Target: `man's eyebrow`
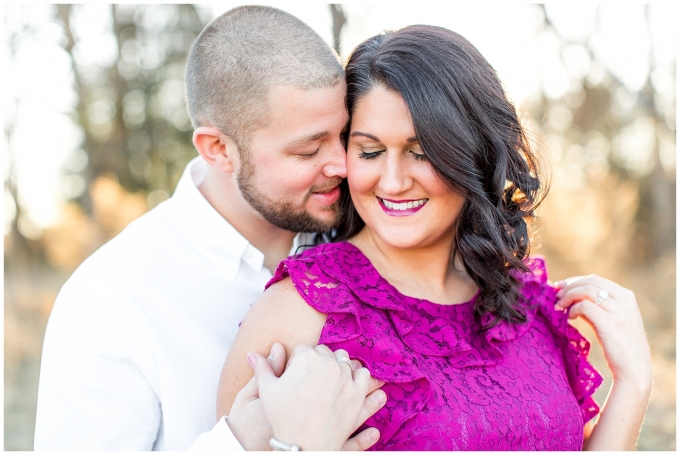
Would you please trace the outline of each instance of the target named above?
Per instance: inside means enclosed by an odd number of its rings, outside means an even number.
[[[289,149],[294,148],[305,145],[309,143],[328,136],[330,135],[330,131],[325,131],[317,133],[308,136],[299,138],[292,141],[286,145],[285,149]]]
[[[373,140],[377,142],[381,142],[380,141],[376,136],[366,133],[358,131],[355,131],[350,134],[350,137],[359,136],[363,136]],[[407,143],[413,143],[418,142],[418,139],[415,137],[411,137],[406,139]]]

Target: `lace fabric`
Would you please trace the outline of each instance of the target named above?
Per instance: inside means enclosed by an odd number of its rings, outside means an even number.
[[[476,297],[467,302],[454,305],[442,305],[404,295],[386,281],[358,249],[348,242],[321,245],[282,262],[268,286],[289,276],[299,293],[309,305],[328,316],[318,342],[334,350],[342,348],[365,365],[374,377],[386,382],[383,388],[388,397],[387,404],[362,427],[375,426],[381,431],[381,439],[371,450],[581,450],[584,424],[600,411],[592,395],[603,379],[588,361],[589,343],[568,321],[567,311],[554,311],[556,289],[548,285],[545,264],[542,258],[534,258],[527,264],[532,272],[519,276],[522,286],[520,306],[526,310],[527,322],[520,324],[501,323],[486,332],[480,330],[486,320],[477,321],[473,314]]]

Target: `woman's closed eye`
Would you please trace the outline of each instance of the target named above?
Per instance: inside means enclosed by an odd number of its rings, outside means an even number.
[[[368,152],[363,150],[359,153],[359,157],[362,159],[368,160],[377,158],[381,154],[385,152],[385,150],[380,150],[372,152]],[[426,161],[427,159],[426,155],[422,153],[418,153],[409,149],[409,154],[415,159],[419,161]]]
[[[368,160],[376,158],[386,150],[381,150],[370,152],[369,152],[362,150],[358,156],[362,159]]]

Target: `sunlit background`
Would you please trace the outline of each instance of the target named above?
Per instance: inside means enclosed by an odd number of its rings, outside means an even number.
[[[552,186],[536,225],[533,252],[546,255],[553,280],[592,272],[604,275],[635,291],[644,317],[653,356],[655,380],[651,403],[639,442],[639,450],[675,450],[676,145],[676,51],[679,10],[676,2],[642,5],[628,3],[539,5],[472,2],[353,3],[346,5],[276,2],[276,6],[292,13],[310,25],[346,59],[357,43],[384,30],[419,23],[445,26],[467,37],[493,65],[551,170]],[[191,126],[184,107],[183,76],[186,51],[208,21],[239,3],[222,2],[212,5],[4,5],[4,43],[2,47],[4,126],[3,146],[5,283],[4,344],[5,411],[4,432],[6,450],[32,450],[40,356],[46,321],[60,287],[82,260],[140,215],[170,196],[186,163],[197,154],[191,144]],[[591,358],[607,379],[595,397],[603,404],[611,379],[600,349],[594,346]],[[591,329],[580,322],[579,326],[596,345]]]

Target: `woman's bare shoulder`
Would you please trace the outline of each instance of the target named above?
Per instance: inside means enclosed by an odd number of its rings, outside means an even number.
[[[314,343],[318,341],[320,330],[325,322],[326,315],[317,311],[308,304],[297,290],[291,279],[287,277],[269,287],[254,303],[249,311],[243,324],[269,325],[276,326],[275,332],[290,336],[289,329],[297,325],[295,332],[318,326],[318,332],[311,330],[316,336]]]
[[[217,417],[228,414],[236,394],[254,374],[246,361],[246,357],[249,352],[255,352],[267,357],[272,345],[276,342],[283,344],[289,356],[293,348],[299,344],[317,345],[321,332],[326,320],[326,315],[317,311],[307,304],[298,292],[290,278],[286,278],[270,286],[253,304],[241,325],[225,362],[220,379],[217,408]]]

